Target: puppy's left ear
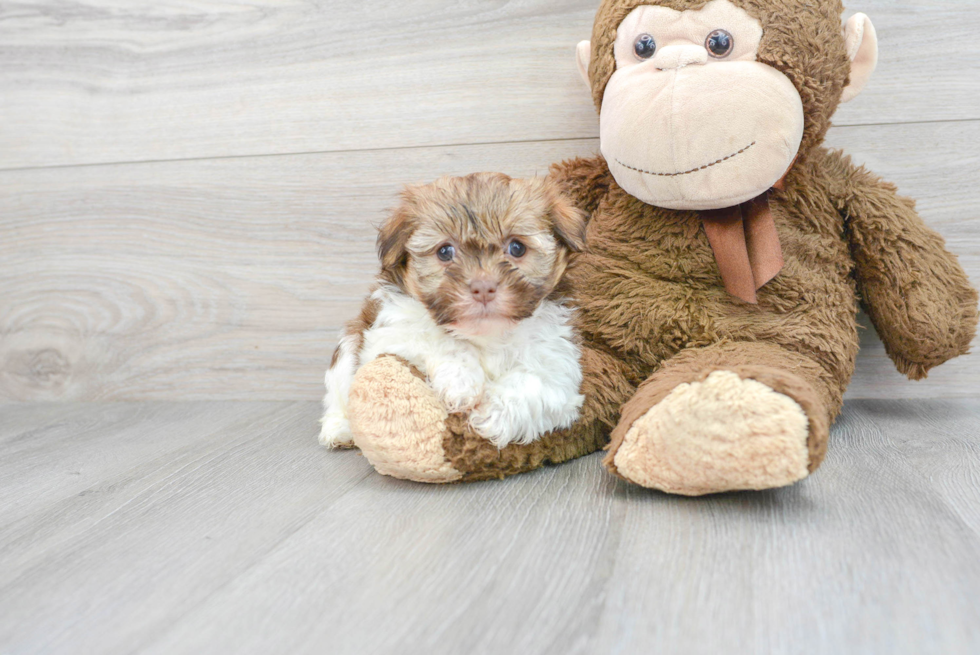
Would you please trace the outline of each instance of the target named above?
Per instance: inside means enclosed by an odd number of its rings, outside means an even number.
[[[553,184],[549,184],[549,192],[552,197],[551,213],[553,228],[555,235],[561,243],[573,252],[580,252],[585,249],[586,241],[587,217],[585,213],[573,205]]]
[[[411,189],[406,189],[402,194],[402,202],[380,228],[377,240],[377,251],[382,267],[382,276],[401,288],[403,284],[408,262],[408,253],[407,246],[416,226],[415,214],[411,206]]]

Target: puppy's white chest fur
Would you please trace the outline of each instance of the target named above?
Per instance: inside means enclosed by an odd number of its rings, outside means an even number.
[[[363,344],[359,352],[346,352],[342,341],[339,360],[326,376],[327,392],[321,441],[328,445],[340,445],[350,441],[349,427],[346,423],[346,402],[351,380],[358,367],[384,354],[398,355],[423,372],[450,412],[469,411],[471,424],[477,432],[501,448],[510,443],[527,443],[552,430],[570,426],[577,418],[584,398],[578,393],[581,382],[580,353],[570,324],[573,310],[553,301],[544,301],[530,317],[498,333],[484,336],[462,336],[437,325],[422,303],[393,288],[381,286],[371,297],[380,304],[378,314],[372,326],[363,333]]]

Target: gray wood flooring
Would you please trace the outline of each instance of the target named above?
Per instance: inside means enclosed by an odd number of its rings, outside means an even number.
[[[316,404],[308,402],[86,403],[0,405],[0,653],[828,653],[980,653],[980,400],[912,401],[851,400],[834,429],[829,457],[816,476],[788,490],[681,499],[629,486],[603,472],[597,456],[498,482],[438,487],[403,482],[377,475],[357,452],[325,452],[315,443]]]

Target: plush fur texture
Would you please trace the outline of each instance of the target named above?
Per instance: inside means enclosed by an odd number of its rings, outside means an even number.
[[[912,201],[897,196],[894,187],[821,144],[848,80],[849,60],[840,20],[843,8],[839,0],[733,0],[764,26],[758,58],[788,77],[800,95],[806,116],[799,158],[770,202],[785,261],[781,273],[758,292],[758,305],[750,305],[727,294],[697,212],[652,207],[619,187],[601,156],[576,159],[552,166],[550,178],[588,217],[587,250],[569,269],[567,279],[580,309],[575,322],[581,335],[584,403],[578,423],[525,446],[513,444],[499,451],[474,435],[463,414],[449,415],[441,447],[447,462],[463,481],[499,477],[593,452],[607,442],[609,470],[633,482],[689,494],[790,483],[801,474],[800,416],[806,418],[806,473],[817,469],[826,450],[829,426],[839,412],[858,348],[856,313],[860,305],[868,313],[898,369],[913,379],[923,378],[930,369],[967,351],[978,325],[977,294],[954,256],[945,250],[943,239],[921,221]],[[681,467],[697,478],[684,488],[665,477],[673,457],[685,457],[684,438],[704,441],[706,432],[689,423],[664,421],[681,407],[698,408],[714,421],[726,411],[747,418],[761,398],[781,416],[759,432],[750,419],[744,422],[737,451],[780,455],[738,456],[738,466],[727,468],[717,460]],[[619,22],[644,0],[604,0],[597,12],[589,73],[597,109],[615,66],[613,47]],[[701,8],[705,0],[646,1],[679,10]],[[754,448],[753,434],[778,446]],[[638,455],[617,457],[624,443]],[[390,398],[375,394],[370,401],[383,406]],[[683,388],[683,404],[671,393]],[[668,397],[672,408],[657,408]],[[411,389],[389,392],[412,396]]]
[[[673,357],[643,382],[633,396],[623,407],[619,423],[612,433],[605,464],[612,473],[630,480],[628,475],[617,468],[616,456],[629,431],[676,389],[701,383],[716,372],[732,373],[742,380],[754,380],[792,401],[806,418],[805,444],[808,455],[808,471],[814,471],[823,460],[826,450],[829,427],[828,405],[834,401],[825,393],[829,387],[820,383],[822,372],[819,366],[808,358],[771,344],[756,342],[742,343],[722,341],[705,347],[686,349]],[[700,404],[705,414],[723,410],[722,415],[737,416],[753,411],[752,401],[717,402],[720,394],[709,392],[707,396],[714,396],[714,407],[705,400]],[[732,400],[740,397],[738,390],[742,386],[731,377],[724,377],[716,386],[727,384],[730,388],[726,396]],[[769,433],[769,437],[796,441],[793,430],[780,434]],[[752,471],[742,459],[742,470],[751,473],[748,477],[758,479],[765,471]],[[690,485],[707,488],[707,476],[698,481],[692,480]],[[715,485],[727,485],[733,481],[730,475],[715,481]],[[688,437],[699,437],[696,433],[689,433]],[[744,430],[739,435],[753,434]]]
[[[385,354],[396,355],[423,373],[447,412],[469,412],[469,422],[477,432],[500,449],[511,443],[529,443],[553,429],[569,427],[577,419],[582,402],[580,354],[571,325],[573,310],[561,301],[560,282],[572,252],[581,247],[584,216],[569,206],[542,180],[515,180],[499,174],[482,174],[459,178],[447,178],[405,192],[402,205],[379,232],[379,252],[383,267],[378,287],[369,298],[361,314],[345,331],[325,380],[327,389],[320,441],[329,446],[360,445],[349,423],[347,401],[357,368]]]
[[[646,486],[682,495],[700,495],[722,491],[766,489],[788,485],[808,476],[809,453],[807,447],[808,417],[792,399],[755,380],[741,377],[736,372],[719,370],[713,372],[700,382],[683,383],[675,387],[631,425],[613,459],[613,465],[620,476]]]
[[[377,471],[385,475],[421,482],[436,483],[452,482],[463,477],[447,459],[442,443],[447,430],[448,414],[442,401],[425,381],[425,376],[404,361],[391,356],[382,356],[359,369],[356,376],[357,382],[349,399],[348,411],[352,428],[357,434],[357,444],[363,454]],[[389,400],[385,403],[374,402],[378,394]]]

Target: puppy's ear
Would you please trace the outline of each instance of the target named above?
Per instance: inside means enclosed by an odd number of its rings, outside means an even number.
[[[417,224],[410,201],[411,195],[411,190],[407,189],[402,194],[402,201],[380,228],[377,240],[377,250],[382,269],[382,277],[402,288],[404,284],[404,277],[408,262],[408,256],[407,245]]]
[[[548,181],[548,192],[551,197],[551,218],[555,235],[563,245],[573,252],[581,252],[585,247],[586,243],[587,217],[586,213],[574,206],[559,190],[556,185]]]

